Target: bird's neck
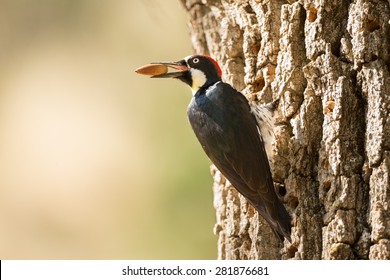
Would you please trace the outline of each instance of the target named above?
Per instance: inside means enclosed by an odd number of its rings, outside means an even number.
[[[208,83],[200,87],[196,88],[192,87],[192,94],[193,96],[198,95],[206,94],[207,92],[211,90],[220,83],[223,82],[220,80],[218,80],[211,83]]]

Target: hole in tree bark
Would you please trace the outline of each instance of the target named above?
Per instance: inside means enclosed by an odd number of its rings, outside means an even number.
[[[278,187],[278,192],[280,196],[284,197],[286,194],[286,190],[285,186],[281,185]]]
[[[298,248],[294,246],[290,246],[286,252],[288,257],[288,258],[292,258],[296,255],[295,254],[298,250]]]
[[[313,7],[312,7],[308,9],[310,10],[309,11],[308,18],[309,22],[314,22],[316,20],[317,16],[317,9]]]
[[[323,191],[326,193],[330,190],[331,186],[331,182],[329,181],[324,181],[322,187],[323,185]]]
[[[367,19],[365,22],[365,26],[366,30],[369,30],[367,31],[372,32],[376,30],[380,29],[380,25],[377,19]]]
[[[250,14],[255,14],[255,13],[252,7],[250,6],[252,5],[247,4],[249,5],[243,6],[244,11]]]
[[[255,84],[254,85],[255,92],[261,91],[264,87],[265,85],[265,81],[263,77],[261,77],[257,79]]]
[[[289,201],[289,206],[290,204],[291,208],[295,210],[298,206],[299,204],[298,198],[296,197],[291,197]]]

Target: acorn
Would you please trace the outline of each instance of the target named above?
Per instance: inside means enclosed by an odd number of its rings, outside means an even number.
[[[139,74],[153,76],[165,74],[168,72],[168,68],[166,65],[160,64],[147,64],[135,70],[135,72]]]

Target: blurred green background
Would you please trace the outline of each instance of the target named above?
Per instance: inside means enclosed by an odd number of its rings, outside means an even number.
[[[120,0],[106,1],[84,0],[0,0],[0,259],[216,259],[216,238],[212,233],[215,220],[208,160],[196,140],[187,121],[186,109],[191,97],[190,89],[179,81],[150,79],[133,73],[135,68],[155,60],[177,60],[192,53],[186,21],[186,15],[179,2],[172,0]]]

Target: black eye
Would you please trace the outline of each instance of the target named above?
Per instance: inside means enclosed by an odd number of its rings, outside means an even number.
[[[199,58],[195,58],[191,61],[196,64],[197,63],[199,62]]]

